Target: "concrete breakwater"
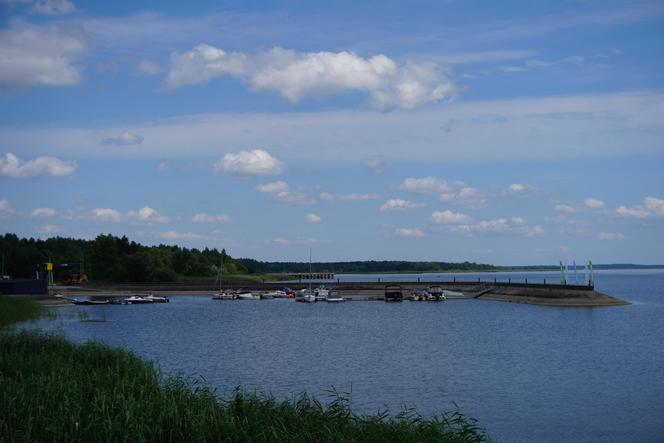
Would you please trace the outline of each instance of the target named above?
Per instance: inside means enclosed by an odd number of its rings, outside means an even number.
[[[431,286],[438,286],[443,289],[463,293],[463,296],[449,297],[459,299],[475,299],[565,307],[590,307],[627,305],[629,302],[595,291],[592,286],[549,284],[540,284],[520,282],[513,283],[490,281],[479,281],[475,282],[463,281],[377,282],[321,282],[349,300],[382,300],[386,285],[401,285],[405,299],[409,297],[411,291],[421,290]],[[172,283],[111,283],[90,285],[82,287],[62,287],[57,290],[61,293],[88,295],[125,295],[132,292],[153,292],[162,295],[204,295],[212,293],[219,289],[210,284]],[[307,288],[310,284],[297,282],[269,282],[267,283],[231,283],[223,285],[224,289],[236,290],[241,289],[260,292],[281,289],[286,286],[296,290]],[[311,285],[322,284],[318,282]]]

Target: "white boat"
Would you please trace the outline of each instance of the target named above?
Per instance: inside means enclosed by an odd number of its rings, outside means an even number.
[[[312,291],[311,286],[311,272],[312,268],[311,259],[311,247],[310,249],[309,272],[309,287],[301,290],[296,293],[295,301],[302,303],[312,303],[317,301],[316,294]]]
[[[325,301],[329,303],[336,303],[345,302],[345,299],[340,295],[338,291],[328,291]]]
[[[246,293],[241,293],[236,296],[240,300],[259,300],[261,299],[260,295],[251,293],[252,292],[244,292]]]
[[[285,291],[279,290],[275,290],[277,291],[272,291],[264,293],[261,298],[287,298],[288,296]]]
[[[458,297],[464,297],[464,293],[462,292],[457,291],[443,290],[443,293],[445,297],[453,297],[451,298]]]
[[[213,295],[212,298],[214,300],[235,300],[237,297],[235,293],[231,291],[220,291],[220,292]]]
[[[326,301],[330,291],[326,288],[322,286],[320,286],[314,290],[314,294],[316,299],[316,301]]]
[[[297,291],[295,299],[296,302],[305,303],[312,303],[317,301],[316,298],[315,294],[309,289],[303,289],[299,291]]]
[[[147,304],[154,303],[153,301],[141,296],[137,295],[133,295],[124,299],[123,302],[125,304]]]
[[[444,294],[444,290],[439,286],[430,286],[427,291],[429,296],[427,301],[444,301],[446,300],[446,296]]]
[[[152,294],[147,295],[149,296],[142,297],[146,300],[148,300],[154,303],[169,303],[170,301],[167,297],[157,296],[156,296]]]

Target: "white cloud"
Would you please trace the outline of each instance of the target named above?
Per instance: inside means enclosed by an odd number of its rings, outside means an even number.
[[[375,174],[382,174],[384,170],[385,166],[385,162],[383,156],[373,156],[375,157],[368,158],[363,161],[364,165],[369,169]]]
[[[468,207],[482,207],[486,205],[486,199],[483,193],[476,189],[468,186],[463,186],[456,194],[452,193],[445,193],[438,197],[442,201],[450,201],[450,196],[461,204]]]
[[[398,228],[395,233],[399,236],[407,238],[419,238],[425,236],[424,232],[421,230],[417,228]]]
[[[544,230],[540,225],[535,225],[531,228],[526,228],[526,229],[524,233],[527,237],[532,237],[539,236],[543,235],[545,231]]]
[[[408,209],[423,207],[425,205],[421,204],[415,203],[411,201],[402,199],[388,199],[384,204],[380,206],[379,210],[382,212],[393,211],[402,211]]]
[[[211,237],[207,236],[193,233],[189,232],[181,232],[171,230],[158,233],[158,237],[163,239],[170,240],[183,240],[206,241],[210,241],[215,240]]]
[[[80,70],[75,64],[76,60],[86,51],[86,37],[81,27],[72,25],[63,26],[30,26],[0,30],[0,89],[10,89],[34,86],[66,86],[78,83],[81,78]]]
[[[654,216],[664,216],[664,199],[649,196],[644,199],[644,205],[636,205],[631,207],[627,207],[623,205],[616,208],[615,213],[620,216],[630,218],[645,219]]]
[[[454,86],[440,67],[432,63],[420,63],[410,62],[400,65],[393,60],[381,54],[366,59],[350,52],[317,52],[301,53],[280,48],[276,48],[254,55],[236,52],[230,53],[206,44],[202,44],[185,53],[175,53],[171,55],[169,74],[163,84],[170,89],[186,85],[197,85],[206,83],[217,76],[228,75],[244,80],[253,90],[274,92],[295,103],[306,97],[322,97],[350,91],[363,91],[368,93],[372,104],[381,109],[397,107],[407,109],[448,98],[454,93]]]
[[[0,176],[4,176],[14,178],[25,178],[43,175],[50,175],[56,177],[68,176],[73,174],[78,164],[74,161],[63,161],[54,157],[38,157],[33,160],[23,161],[13,154],[8,152],[4,157],[0,157]]]
[[[625,206],[620,206],[616,209],[616,213],[620,216],[628,218],[644,219],[650,216],[650,212],[645,209],[642,206],[638,205],[633,207],[629,208]]]
[[[317,223],[321,222],[321,217],[315,214],[311,213],[305,216],[306,221],[307,221],[311,223]]]
[[[440,193],[444,193],[452,191],[453,187],[445,181],[440,180],[436,177],[428,176],[430,177],[418,178],[407,178],[400,183],[399,189],[415,194],[430,195]]]
[[[533,186],[528,184],[518,183],[513,183],[508,186],[507,192],[508,194],[518,196],[529,196],[537,192],[537,188]]]
[[[664,215],[664,199],[660,199],[655,197],[646,197],[644,201],[645,203],[645,207],[655,215]]]
[[[143,59],[137,64],[136,72],[141,75],[148,76],[156,75],[162,72],[161,66],[157,63],[153,61],[147,59]]]
[[[40,218],[53,217],[57,215],[57,211],[55,209],[51,208],[36,208],[31,212],[31,216],[36,218]]]
[[[432,213],[432,222],[439,224],[451,225],[462,224],[467,222],[471,219],[467,215],[460,213],[456,213],[449,210],[443,211],[437,211]]]
[[[589,208],[594,210],[601,209],[605,207],[605,203],[601,200],[593,198],[585,198],[584,201],[585,206]]]
[[[327,201],[347,201],[351,202],[364,201],[369,201],[378,199],[381,197],[377,194],[373,193],[359,193],[337,194],[326,192],[321,192],[319,195],[319,199]]]
[[[556,204],[553,209],[559,212],[570,213],[574,213],[578,211],[575,207],[565,204]]]
[[[118,136],[113,137],[105,138],[101,143],[105,145],[131,145],[140,144],[144,142],[144,137],[140,135],[134,134],[128,131],[124,131],[123,133]]]
[[[604,241],[623,240],[625,236],[621,233],[600,232],[597,237],[600,240]]]
[[[5,217],[14,214],[15,212],[14,208],[11,205],[6,199],[0,199],[0,217]]]
[[[36,0],[30,10],[34,13],[44,15],[62,15],[67,14],[73,12],[75,8],[73,3],[68,0]]]
[[[228,215],[220,214],[207,214],[203,212],[195,214],[191,220],[195,223],[226,223],[231,221],[231,219]]]
[[[271,183],[257,185],[256,189],[260,192],[265,193],[275,200],[291,204],[299,205],[312,204],[316,202],[311,196],[303,192],[291,190],[288,184],[283,181],[276,181]]]
[[[249,151],[241,151],[237,153],[228,153],[218,162],[214,164],[213,169],[215,173],[227,173],[232,175],[247,176],[256,176],[275,175],[281,173],[284,169],[283,164],[277,159],[270,155],[267,151],[260,149],[256,149]]]
[[[110,208],[96,208],[91,210],[89,218],[93,220],[99,221],[122,222],[137,225],[148,225],[163,224],[168,222],[170,218],[160,215],[158,211],[146,206],[137,211],[131,210],[124,214],[117,210]]]
[[[53,234],[61,231],[61,229],[57,226],[50,224],[49,224],[37,227],[34,228],[34,232],[44,234]]]

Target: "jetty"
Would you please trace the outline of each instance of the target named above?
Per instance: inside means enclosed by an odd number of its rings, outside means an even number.
[[[561,307],[602,307],[627,305],[631,303],[594,290],[593,285],[580,285],[522,282],[500,282],[496,280],[454,281],[382,281],[378,280],[371,281],[358,281],[350,282],[325,280],[317,282],[332,287],[347,301],[383,301],[385,285],[401,285],[406,299],[412,291],[424,290],[430,286],[438,286],[443,289],[462,293],[464,295],[447,297],[450,300],[457,300],[471,299]],[[213,284],[189,283],[108,283],[106,284],[91,284],[84,287],[59,287],[55,289],[63,295],[84,294],[95,296],[116,296],[136,292],[149,292],[163,296],[186,295],[209,295],[218,290]],[[287,281],[289,282],[276,282],[254,283],[248,282],[223,284],[224,289],[233,290],[243,289],[254,292],[266,292],[281,289],[287,286],[295,290],[307,288],[310,283]]]

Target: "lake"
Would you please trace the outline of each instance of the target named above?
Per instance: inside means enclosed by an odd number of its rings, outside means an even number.
[[[75,341],[95,340],[132,349],[140,355],[155,361],[165,373],[201,376],[222,395],[228,395],[238,385],[282,398],[307,391],[325,402],[332,387],[351,396],[354,412],[373,413],[386,408],[395,413],[403,407],[416,407],[422,414],[431,415],[458,407],[463,413],[477,418],[496,442],[662,442],[664,425],[664,270],[631,271],[596,271],[596,289],[634,303],[628,306],[605,308],[557,308],[476,300],[452,300],[442,303],[400,303],[362,302],[301,304],[288,300],[240,301],[212,301],[209,297],[173,296],[170,304],[123,306],[80,306],[59,309],[58,320],[41,320],[35,324],[44,330],[59,330]],[[456,279],[519,280],[557,282],[559,273],[527,273],[458,274]],[[398,280],[406,276],[343,276],[339,278]],[[447,274],[427,274],[423,279],[451,279]],[[87,317],[101,322],[81,321]]]

